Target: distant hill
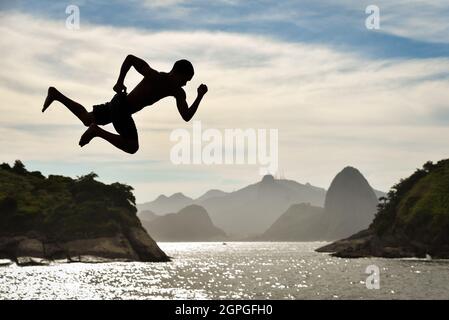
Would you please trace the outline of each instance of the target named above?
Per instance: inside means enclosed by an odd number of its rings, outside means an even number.
[[[107,185],[95,180],[96,175],[92,173],[75,179],[63,176],[51,175],[47,178],[39,172],[29,172],[19,160],[11,168],[7,163],[0,164],[0,259],[10,259],[22,264],[32,263],[32,258],[47,259],[67,259],[71,261],[82,261],[82,256],[93,256],[101,258],[143,261],[168,261],[168,257],[164,253],[142,227],[136,215],[135,200],[131,187],[118,183]]]
[[[172,212],[176,212],[185,207],[192,204],[199,204],[208,199],[212,198],[216,198],[228,195],[228,193],[217,189],[211,189],[196,199],[190,198],[179,192],[172,195],[168,197],[164,195],[158,196],[154,201],[146,202],[142,204],[137,205],[139,212],[149,211],[161,215]]]
[[[311,241],[322,240],[326,231],[323,218],[324,210],[322,207],[313,206],[309,204],[302,203],[292,205],[285,213],[281,215],[265,233],[260,236],[255,238],[254,240],[287,241]]]
[[[382,197],[385,197],[386,196],[386,192],[381,191],[374,189],[373,190],[377,198],[378,199]]]
[[[196,199],[195,200],[196,203],[200,203],[208,199],[212,198],[216,198],[228,195],[228,193],[217,189],[211,189],[201,196]]]
[[[156,218],[150,222],[142,221],[143,225],[152,236],[158,241],[207,241],[222,240],[226,239],[226,234],[220,229],[213,224],[207,212],[203,207],[196,205],[190,205],[176,213],[167,214]]]
[[[141,221],[145,221],[149,222],[159,217],[159,215],[157,215],[153,212],[149,210],[145,210],[143,211],[139,211],[138,213],[138,217]]]
[[[139,211],[143,211],[148,210],[160,215],[178,211],[182,208],[186,207],[194,202],[192,198],[186,196],[179,192],[168,197],[164,195],[160,195],[158,198],[151,202],[147,202],[142,204],[138,204],[137,207]]]
[[[360,171],[352,167],[346,167],[334,178],[326,194],[324,218],[327,225],[326,239],[332,240],[349,236],[368,227],[373,220],[377,209],[378,200],[376,194]]]
[[[318,250],[322,252],[332,252],[339,257],[362,257],[369,256],[392,257],[425,257],[427,254],[435,258],[449,258],[449,159],[434,164],[429,162],[409,177],[402,180],[391,189],[386,199],[379,204],[377,215],[369,228],[342,240],[337,241]]]

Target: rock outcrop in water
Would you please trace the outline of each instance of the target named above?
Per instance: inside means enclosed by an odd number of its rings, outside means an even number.
[[[102,261],[114,259],[138,261],[168,261],[169,259],[142,227],[136,215],[135,200],[130,186],[117,183],[107,185],[95,180],[96,176],[94,173],[74,179],[68,177],[51,175],[47,179],[39,172],[28,172],[19,160],[12,168],[7,164],[0,165],[0,259],[9,259],[21,264],[44,263],[48,260],[61,259],[69,261]]]
[[[340,240],[316,250],[322,252],[332,252],[335,256],[344,257],[364,257],[368,256],[391,257],[424,257],[428,255],[435,258],[449,258],[449,160],[443,160],[435,164],[429,162],[409,177],[396,184],[378,206],[378,213],[369,228],[346,239]]]
[[[152,236],[158,241],[220,241],[226,239],[226,234],[220,229],[213,224],[207,212],[203,207],[196,205],[190,205],[176,213],[173,213],[161,216],[149,222],[142,221],[143,225]]]

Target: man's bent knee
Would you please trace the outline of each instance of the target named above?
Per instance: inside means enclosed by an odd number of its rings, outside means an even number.
[[[88,115],[86,116],[82,119],[83,124],[87,127],[96,122],[93,120],[95,119],[93,114],[94,113],[90,112],[86,114]]]
[[[129,144],[127,152],[131,154],[135,154],[139,149],[139,145],[137,141],[130,141]]]

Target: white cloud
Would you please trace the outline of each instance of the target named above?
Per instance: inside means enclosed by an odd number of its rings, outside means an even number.
[[[83,149],[78,148],[77,142],[84,128],[62,105],[56,103],[43,115],[40,110],[48,85],[54,85],[69,96],[88,107],[109,100],[123,59],[129,52],[147,59],[151,66],[159,70],[169,70],[173,62],[180,58],[190,58],[196,69],[196,76],[187,88],[189,102],[194,100],[199,83],[207,83],[210,89],[195,118],[202,121],[205,127],[230,128],[279,128],[280,166],[289,178],[327,187],[334,174],[349,164],[359,167],[375,187],[385,189],[429,159],[434,160],[448,156],[444,151],[449,149],[448,131],[434,115],[445,108],[449,99],[448,81],[449,59],[440,59],[372,61],[349,52],[340,52],[324,46],[276,41],[267,37],[218,32],[144,32],[140,30],[83,24],[78,32],[64,29],[64,21],[48,21],[21,14],[1,13],[0,18],[2,57],[0,61],[1,128],[0,143],[3,161],[11,161],[17,158],[39,160],[92,162],[116,159],[124,162],[160,160],[173,170],[189,170],[193,168],[170,165],[169,159],[170,142],[168,138],[171,129],[182,127],[190,128],[192,124],[183,122],[176,110],[173,99],[166,99],[136,115],[135,119],[140,133],[141,149],[138,154],[131,156],[116,150],[103,141],[95,140]],[[192,188],[179,190],[180,183],[164,183],[164,190],[182,191],[194,196],[208,188],[220,187],[223,183],[217,175],[245,183],[258,179],[258,166],[199,166],[206,175],[210,173],[211,179],[202,183],[182,180],[183,186]],[[148,200],[160,193],[160,181],[138,182],[138,201]],[[141,78],[131,70],[126,83],[130,89]]]
[[[386,32],[405,37],[428,42],[432,42],[449,43],[449,21],[446,16],[449,12],[449,6],[447,1],[425,1],[421,0],[407,1],[404,0],[400,1],[381,1],[379,5],[382,13],[382,23]]]

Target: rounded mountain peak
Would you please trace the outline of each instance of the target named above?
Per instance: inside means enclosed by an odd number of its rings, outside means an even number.
[[[155,200],[155,201],[164,200],[168,198],[166,195],[162,194],[158,196]]]
[[[202,206],[194,204],[193,204],[185,207],[178,212],[178,214],[185,215],[185,214],[196,215],[200,215],[198,216],[204,215],[208,216],[208,214],[206,210]]]
[[[377,210],[377,198],[373,190],[366,179],[356,168],[350,167],[346,167],[340,172],[339,172],[333,180],[326,194],[325,203],[325,210],[328,217],[328,239],[336,239],[346,237],[354,233],[367,228],[372,221]]]
[[[347,166],[335,176],[329,188],[328,193],[331,193],[337,189],[344,190],[350,193],[358,194],[366,192],[373,193],[373,191],[371,187],[366,179],[359,170],[351,166]]]
[[[172,199],[176,199],[187,198],[183,193],[179,192],[175,193],[171,196]]]
[[[340,173],[341,174],[348,175],[352,174],[353,175],[359,175],[363,177],[359,170],[354,167],[350,166],[346,166]]]
[[[262,183],[270,183],[274,182],[275,179],[274,179],[273,175],[269,174],[265,175],[262,179]]]

